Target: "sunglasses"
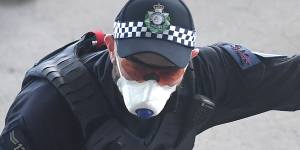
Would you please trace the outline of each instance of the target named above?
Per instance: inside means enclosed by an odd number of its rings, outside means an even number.
[[[118,59],[117,63],[120,62],[119,66],[123,76],[128,80],[133,80],[138,82],[142,82],[148,80],[155,80],[159,83],[157,84],[164,86],[164,85],[173,86],[179,83],[181,80],[185,72],[185,68],[165,67],[161,67],[149,65],[142,62],[134,59],[120,58],[117,55],[116,59]]]

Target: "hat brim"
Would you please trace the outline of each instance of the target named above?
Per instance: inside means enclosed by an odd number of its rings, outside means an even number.
[[[186,67],[191,57],[191,52],[193,49],[192,47],[188,47],[168,41],[156,39],[140,38],[129,38],[127,39],[116,39],[116,41],[118,49],[118,55],[123,58],[124,58],[135,55],[135,54],[144,53],[148,53],[148,52],[160,55],[166,59],[177,67],[182,68]]]

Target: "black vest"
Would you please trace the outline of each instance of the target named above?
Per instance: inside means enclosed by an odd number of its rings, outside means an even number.
[[[164,113],[158,126],[153,134],[146,139],[136,136],[125,127],[122,124],[118,119],[113,117],[107,98],[103,92],[99,82],[88,70],[85,66],[85,61],[103,53],[107,53],[105,47],[94,49],[92,43],[93,39],[90,37],[84,37],[79,41],[73,42],[59,49],[48,55],[32,67],[26,74],[23,85],[33,81],[37,78],[42,78],[46,79],[57,88],[57,89],[64,97],[71,107],[81,126],[83,136],[86,140],[85,148],[88,150],[99,150],[103,149],[108,150],[173,150],[171,149],[186,150],[193,148],[196,135],[205,129],[204,126],[211,116],[215,106],[213,102],[207,98],[199,94],[199,90],[196,86],[195,75],[194,76],[192,61],[190,64],[181,85],[178,87],[176,95],[167,105],[172,105],[171,110]],[[98,129],[90,129],[97,120],[107,120],[99,125]]]

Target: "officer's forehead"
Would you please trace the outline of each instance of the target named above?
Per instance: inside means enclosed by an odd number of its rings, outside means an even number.
[[[165,58],[157,54],[153,53],[139,53],[141,54],[137,54],[132,56],[131,57],[140,61],[146,64],[153,65],[153,66],[168,67],[172,67],[176,66]]]

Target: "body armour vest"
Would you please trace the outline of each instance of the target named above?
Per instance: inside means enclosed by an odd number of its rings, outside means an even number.
[[[147,139],[136,136],[117,119],[112,116],[112,110],[106,97],[102,90],[99,81],[88,70],[85,66],[85,60],[90,59],[98,55],[102,55],[107,52],[105,46],[96,49],[92,49],[94,36],[87,34],[80,40],[73,42],[59,49],[48,55],[32,67],[26,74],[23,85],[33,81],[37,78],[42,78],[48,80],[58,90],[68,103],[74,114],[77,118],[81,126],[81,132],[85,139],[85,149],[90,150],[173,150],[185,150],[192,149],[195,141],[195,136],[199,133],[204,130],[204,125],[212,115],[215,105],[212,100],[199,94],[198,89],[195,84],[195,77],[192,62],[188,68],[181,84],[178,88],[175,96],[169,104],[173,106],[171,111],[164,113],[160,122],[154,133]],[[101,120],[107,120],[99,124],[100,126],[96,128],[92,128],[95,122]]]

